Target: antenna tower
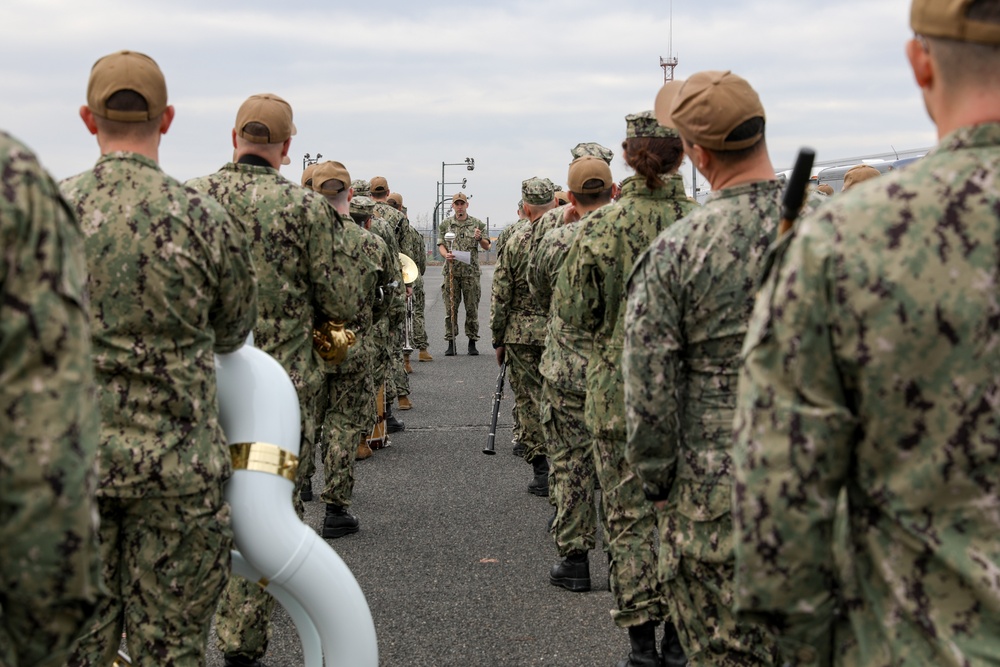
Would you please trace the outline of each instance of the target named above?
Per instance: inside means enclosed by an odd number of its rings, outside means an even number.
[[[672,0],[670,6],[670,17],[668,35],[668,52],[670,55],[666,58],[660,56],[660,65],[663,69],[664,75],[664,83],[674,80],[674,70],[678,63],[678,59],[673,55],[672,46]]]

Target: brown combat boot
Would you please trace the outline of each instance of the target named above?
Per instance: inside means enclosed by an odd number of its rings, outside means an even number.
[[[358,446],[356,454],[356,460],[361,460],[366,459],[372,456],[373,452],[367,441],[367,437],[363,435]]]
[[[418,361],[423,362],[429,362],[433,361],[433,357],[430,354],[426,348],[424,348],[419,350]]]
[[[408,410],[412,409],[413,405],[407,395],[403,395],[398,397],[398,408],[401,410]]]
[[[413,370],[410,359],[410,354],[406,353],[404,356],[404,366],[406,373],[411,374]]]

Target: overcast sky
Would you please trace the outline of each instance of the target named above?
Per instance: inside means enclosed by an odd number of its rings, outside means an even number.
[[[475,159],[475,171],[452,165],[444,170],[447,183],[467,179],[471,213],[498,229],[513,220],[522,180],[538,174],[564,184],[572,146],[594,140],[616,151],[613,173],[620,180],[631,173],[619,157],[627,114],[651,108],[664,76],[659,57],[677,56],[676,79],[707,69],[730,69],[751,81],[767,110],[767,141],[776,169],[790,168],[801,145],[816,148],[818,161],[932,146],[937,140],[904,58],[910,0],[844,0],[828,4],[791,0],[673,0],[565,0],[425,1],[383,0],[377,3],[172,0],[168,2],[109,0],[4,0],[0,31],[0,127],[29,144],[57,179],[88,169],[98,157],[98,147],[77,116],[93,61],[125,47],[152,55],[164,71],[177,118],[161,146],[161,165],[180,180],[213,172],[231,158],[230,134],[238,107],[251,93],[274,92],[291,102],[298,128],[283,175],[298,182],[305,152],[344,162],[355,179],[383,175],[404,198],[412,221],[429,221],[443,164]],[[687,162],[681,171],[689,182],[692,169]]]

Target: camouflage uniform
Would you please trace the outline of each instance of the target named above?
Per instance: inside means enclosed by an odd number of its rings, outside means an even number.
[[[247,229],[258,274],[260,316],[254,328],[255,345],[275,358],[289,374],[300,401],[302,442],[299,459],[312,460],[316,396],[324,379],[324,365],[312,348],[313,327],[328,320],[351,322],[363,306],[367,289],[356,268],[362,260],[357,226],[343,221],[323,197],[288,180],[261,159],[250,156],[243,163],[229,163],[213,174],[190,180],[187,184],[218,200]],[[267,651],[274,600],[255,583],[233,576],[219,607],[215,623],[221,652],[260,659]],[[293,496],[301,514],[298,492]],[[299,471],[298,487],[305,472]]]
[[[242,346],[257,317],[255,275],[245,231],[218,203],[166,176],[154,160],[136,153],[120,151],[103,155],[93,169],[62,182],[63,195],[74,205],[86,238],[94,357],[102,417],[101,444],[98,452],[101,551],[105,578],[113,597],[99,608],[89,632],[81,640],[70,665],[109,665],[120,644],[123,625],[128,628],[128,650],[136,664],[203,664],[205,643],[215,605],[229,577],[232,537],[222,485],[232,472],[228,450],[218,419],[213,352],[228,353]]]
[[[528,251],[533,229],[531,221],[522,219],[510,235],[497,262],[492,284],[491,313],[492,346],[504,345],[512,387],[515,393],[515,412],[520,425],[519,442],[525,448],[523,458],[530,463],[537,457],[546,455],[545,440],[539,419],[540,415],[541,378],[538,372],[545,336],[546,312],[534,301],[527,283],[530,257]]]
[[[743,348],[736,417],[735,482],[736,605],[738,610],[781,627],[779,639],[787,664],[830,664],[857,665],[997,665],[1000,640],[1000,549],[997,499],[1000,381],[997,239],[1000,216],[1000,122],[954,130],[920,161],[831,199],[772,248],[770,269],[759,292]],[[846,489],[846,529],[834,546],[834,507],[840,492]],[[835,570],[830,553],[843,547],[846,567]]]
[[[622,362],[628,438],[625,455],[650,499],[667,501],[667,507],[657,512],[660,535],[660,581],[687,656],[695,664],[739,665],[772,664],[774,643],[757,625],[737,622],[731,611],[734,558],[732,548],[730,460],[731,430],[739,356],[763,256],[775,236],[780,215],[781,184],[774,179],[739,185],[716,192],[706,205],[664,231],[637,262],[630,278]]]
[[[624,337],[625,282],[633,263],[661,231],[695,207],[685,195],[680,175],[665,176],[665,187],[650,191],[643,178],[635,175],[623,181],[621,199],[585,216],[576,239],[567,256],[553,293],[557,314],[567,325],[593,334],[593,350],[586,369],[585,421],[594,439],[596,472],[602,489],[602,506],[609,531],[608,548],[611,559],[611,576],[617,607],[612,616],[619,627],[637,626],[665,617],[656,573],[655,534],[655,515],[624,455],[626,436],[621,367],[621,355]]]
[[[85,292],[86,267],[81,229],[55,184],[29,149],[8,135],[0,131],[0,173],[4,174],[0,205],[0,507],[0,665],[65,665],[72,641],[79,635],[104,592],[98,551],[95,456],[100,432]]]
[[[399,281],[396,287],[382,286],[386,297],[389,302],[387,316],[376,321],[375,326],[376,332],[372,339],[376,344],[376,351],[374,384],[376,391],[384,384],[386,404],[391,410],[391,403],[396,396],[398,373],[393,373],[393,355],[399,348],[393,333],[398,331],[405,317],[405,287],[402,283],[401,272],[401,265],[398,258],[399,246],[396,237],[388,223],[382,218],[372,217],[370,231],[380,237],[385,243],[391,257],[395,258],[393,278],[390,282]]]
[[[413,313],[411,345],[416,349],[425,350],[429,345],[424,319],[425,299],[423,276],[426,270],[426,261],[427,257],[424,239],[421,233],[414,228],[408,225],[406,253],[414,261],[417,266],[419,274],[417,279],[412,284],[412,305]]]
[[[362,252],[365,259],[363,270],[375,272],[375,278],[364,307],[349,326],[359,338],[343,363],[333,368],[326,376],[326,401],[319,417],[322,422],[325,442],[324,453],[324,464],[326,479],[321,497],[323,502],[345,508],[350,506],[355,478],[354,466],[359,440],[370,433],[376,420],[375,387],[373,370],[378,352],[378,342],[374,339],[375,323],[386,318],[391,301],[379,294],[378,287],[401,279],[397,267],[399,257],[390,255],[388,247],[381,237],[360,227],[356,227],[363,233]]]
[[[550,460],[550,495],[557,510],[551,529],[560,556],[564,557],[574,552],[585,552],[594,549],[597,519],[594,504],[595,471],[593,441],[584,421],[584,403],[586,395],[586,365],[592,350],[592,336],[587,332],[572,328],[551,311],[552,290],[566,255],[580,227],[579,222],[562,225],[564,211],[560,208],[547,212],[536,224],[538,230],[548,229],[533,256],[529,273],[531,292],[541,308],[549,313],[539,371],[542,381],[540,419]]]
[[[458,221],[452,215],[441,222],[438,231],[437,245],[449,246],[444,237],[447,232],[451,231],[456,234],[451,250],[469,251],[471,263],[467,265],[459,261],[445,262],[443,272],[442,295],[447,313],[445,320],[445,340],[450,341],[457,337],[452,328],[452,310],[453,306],[456,326],[459,314],[458,310],[464,299],[465,307],[465,333],[470,341],[477,341],[479,337],[478,309],[481,296],[479,256],[480,245],[473,235],[478,227],[482,232],[483,238],[487,238],[487,227],[482,221],[470,215],[463,221]],[[454,305],[452,301],[452,281],[454,285]]]
[[[400,277],[398,297],[401,301],[402,317],[393,323],[390,329],[388,346],[389,364],[386,399],[389,405],[397,397],[406,396],[410,393],[408,376],[405,370],[405,362],[402,349],[404,336],[403,330],[406,304],[405,287]],[[410,225],[402,213],[386,202],[376,200],[374,216],[383,219],[392,231],[399,254],[410,246],[409,233]],[[396,262],[401,275],[401,263],[396,254]]]

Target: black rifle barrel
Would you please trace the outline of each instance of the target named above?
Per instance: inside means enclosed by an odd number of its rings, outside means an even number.
[[[783,234],[791,228],[798,216],[805,198],[806,188],[811,175],[811,171],[815,158],[815,150],[808,148],[802,148],[799,153],[795,165],[786,185],[782,202],[782,219],[780,223],[779,232]]]

